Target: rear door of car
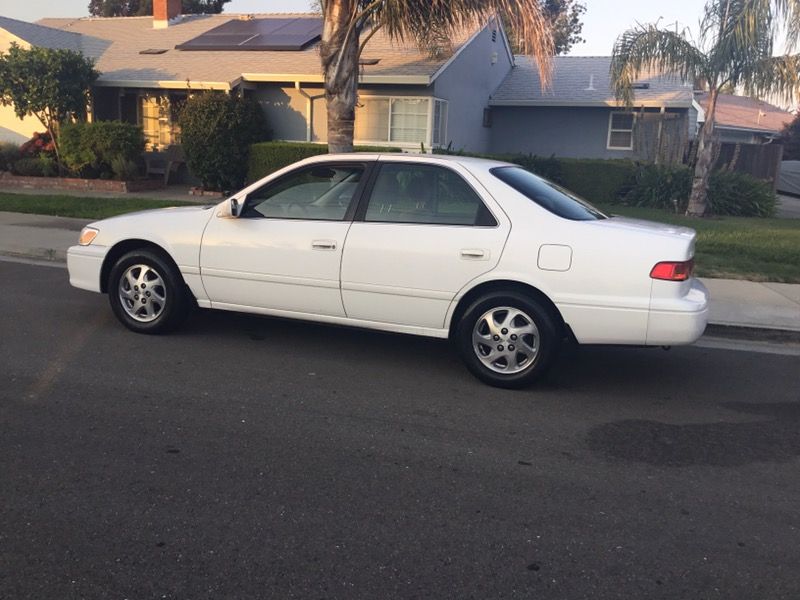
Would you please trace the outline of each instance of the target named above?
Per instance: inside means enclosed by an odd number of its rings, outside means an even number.
[[[343,301],[347,317],[370,321],[428,328],[443,328],[448,309],[456,293],[474,279],[491,270],[497,265],[510,230],[510,221],[471,173],[456,163],[444,164],[416,159],[396,159],[385,157],[373,173],[347,238],[342,259],[341,286]]]

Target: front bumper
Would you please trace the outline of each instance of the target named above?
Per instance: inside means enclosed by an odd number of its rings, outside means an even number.
[[[101,292],[101,274],[103,262],[108,250],[106,246],[89,245],[85,246],[76,245],[69,248],[67,252],[67,264],[70,284],[75,287],[95,292]]]
[[[707,325],[709,308],[709,294],[704,285],[697,279],[692,279],[681,286],[678,297],[668,297],[673,294],[675,282],[654,281],[651,296],[651,306],[649,312],[646,345],[680,345],[693,343],[702,335]]]

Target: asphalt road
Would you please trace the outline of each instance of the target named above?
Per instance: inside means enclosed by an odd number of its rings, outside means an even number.
[[[671,350],[587,348],[567,350],[553,373],[538,388],[520,392],[491,389],[471,378],[444,342],[232,314],[197,312],[181,332],[164,338],[134,335],[115,323],[105,297],[69,288],[64,269],[0,263],[0,599],[143,598],[593,598],[800,598],[800,357],[694,347]]]

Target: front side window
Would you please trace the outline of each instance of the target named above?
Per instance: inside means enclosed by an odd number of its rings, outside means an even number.
[[[514,189],[552,213],[566,219],[580,221],[606,219],[605,215],[581,198],[569,191],[520,167],[510,166],[490,169],[493,175]]]
[[[430,165],[391,163],[381,166],[372,191],[365,215],[365,221],[398,223],[478,226],[493,226],[497,224],[479,196],[463,178],[452,170]]]
[[[628,150],[633,150],[633,133],[635,122],[635,114],[628,112],[611,112],[609,119],[609,128],[607,146],[608,149]]]
[[[272,182],[260,189],[248,194],[243,216],[253,218],[301,219],[335,221],[343,220],[355,195],[364,172],[364,167],[360,165],[315,165],[290,174],[276,182]]]

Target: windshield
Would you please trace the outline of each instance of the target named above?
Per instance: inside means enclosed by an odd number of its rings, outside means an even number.
[[[492,168],[490,172],[496,177],[550,212],[566,219],[581,221],[607,219],[606,215],[575,194],[558,185],[537,176],[521,167],[513,166]]]

